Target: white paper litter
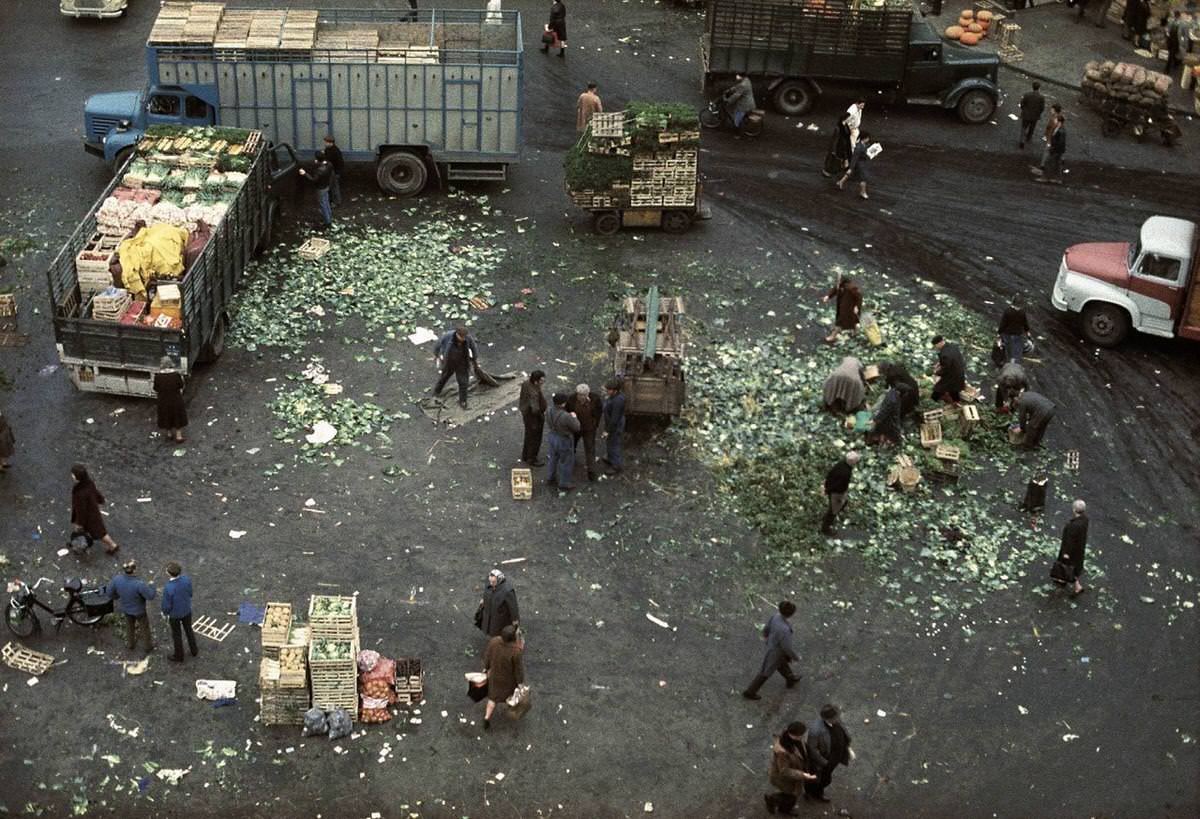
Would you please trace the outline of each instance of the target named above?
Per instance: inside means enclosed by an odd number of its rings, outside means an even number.
[[[413,333],[408,336],[408,340],[415,345],[420,345],[432,341],[436,341],[438,337],[437,333],[428,328],[418,327]]]
[[[172,785],[178,785],[180,780],[191,771],[191,767],[184,769],[160,769],[156,772],[156,776],[160,779],[167,782]]]
[[[320,445],[330,442],[337,434],[337,428],[325,420],[315,422],[312,433],[305,436],[308,443]]]
[[[245,535],[247,531],[241,530],[230,530],[228,534],[230,538],[235,539],[239,539]]]
[[[215,680],[197,679],[196,684],[196,695],[199,699],[215,701],[221,699],[230,699],[236,697],[236,680]]]
[[[647,612],[646,616],[648,620],[661,627],[669,629],[670,625],[666,622]]]

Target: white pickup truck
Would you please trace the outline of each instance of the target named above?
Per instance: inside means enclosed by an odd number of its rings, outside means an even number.
[[[127,6],[127,0],[60,0],[60,12],[64,15],[76,18],[84,17],[101,19],[118,17],[122,15]]]
[[[1081,314],[1081,333],[1091,343],[1108,348],[1119,344],[1131,328],[1152,335],[1200,340],[1200,229],[1195,222],[1166,216],[1152,216],[1143,223],[1136,243],[1122,242],[1088,243],[1073,245],[1064,252],[1050,301],[1057,310]]]

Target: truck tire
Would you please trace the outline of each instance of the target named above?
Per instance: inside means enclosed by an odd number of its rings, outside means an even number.
[[[114,175],[122,168],[135,151],[132,145],[122,149],[116,154],[112,167],[112,171]]]
[[[377,166],[377,182],[384,191],[390,194],[403,197],[415,196],[423,190],[428,179],[428,170],[422,158],[406,151],[394,151],[381,158]]]
[[[602,236],[610,236],[616,234],[620,229],[622,221],[620,215],[617,211],[596,211],[593,216],[592,226],[595,233]]]
[[[957,111],[961,120],[968,124],[980,124],[989,120],[996,108],[996,99],[989,93],[981,89],[972,89],[963,94],[957,105]]]
[[[773,105],[778,112],[786,116],[799,116],[807,113],[815,106],[817,94],[812,84],[805,80],[785,80],[776,87],[773,93],[772,100]]]
[[[1082,334],[1088,342],[1103,347],[1114,347],[1124,339],[1130,329],[1130,318],[1125,310],[1115,305],[1099,302],[1086,305],[1082,313]]]
[[[661,226],[665,233],[676,235],[685,233],[691,228],[692,222],[691,216],[687,211],[679,210],[668,210],[663,212]]]

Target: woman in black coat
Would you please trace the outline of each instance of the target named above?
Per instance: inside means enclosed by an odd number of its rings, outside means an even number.
[[[105,502],[103,495],[99,492],[83,464],[74,464],[71,469],[71,475],[74,482],[71,494],[71,520],[74,534],[85,533],[93,540],[104,541],[106,553],[113,554],[120,548],[107,531],[100,508]]]
[[[897,388],[900,401],[900,410],[901,420],[916,409],[919,399],[919,387],[915,380],[901,363],[887,363],[880,370],[887,386]]]
[[[556,34],[560,50],[558,56],[565,57],[565,49],[567,45],[567,37],[566,18],[567,12],[565,4],[562,0],[554,0],[551,6],[547,28]],[[550,45],[543,43],[542,51],[547,52]]]
[[[189,423],[183,398],[184,382],[182,375],[175,370],[172,360],[164,355],[160,362],[160,370],[153,378],[153,388],[157,398],[157,425],[165,436],[169,433],[175,442],[184,443],[182,431]]]

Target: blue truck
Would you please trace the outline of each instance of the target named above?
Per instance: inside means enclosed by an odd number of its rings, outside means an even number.
[[[85,104],[85,149],[118,169],[128,158],[145,128],[153,124],[238,127],[262,131],[270,143],[291,145],[303,156],[321,148],[326,135],[334,136],[348,161],[374,161],[378,185],[387,193],[405,197],[419,193],[430,180],[505,180],[509,164],[520,159],[523,55],[520,14],[514,11],[454,10],[298,10],[263,7],[242,8],[216,3],[166,3],[162,7],[145,46],[148,84],[142,91],[96,94]]]

